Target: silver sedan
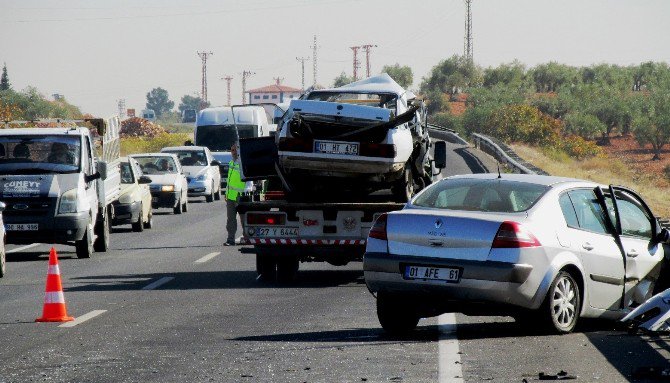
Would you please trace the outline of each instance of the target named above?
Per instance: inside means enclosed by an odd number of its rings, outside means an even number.
[[[383,328],[390,333],[406,332],[416,327],[420,318],[455,312],[477,315],[510,315],[529,324],[542,324],[553,332],[566,333],[573,330],[579,317],[620,318],[633,307],[651,297],[661,268],[668,231],[661,226],[643,200],[634,191],[621,187],[599,185],[588,181],[548,176],[505,174],[480,174],[447,178],[426,188],[401,210],[379,216],[369,234],[364,261],[365,282],[377,299],[377,314]]]

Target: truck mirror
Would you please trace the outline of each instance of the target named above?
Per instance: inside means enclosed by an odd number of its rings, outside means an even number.
[[[99,161],[98,163],[97,161],[97,173],[99,173],[99,177],[97,178],[102,178],[104,181],[107,177],[107,173],[108,175],[107,168],[107,163],[103,161]]]
[[[101,176],[100,172],[97,172],[91,175],[86,175],[84,176],[86,184],[97,179],[101,178]]]
[[[138,180],[138,184],[149,184],[152,182],[151,178],[145,175],[141,176],[140,176]]]
[[[445,141],[436,141],[434,144],[434,154],[435,168],[442,169],[446,168],[446,157],[447,149]]]

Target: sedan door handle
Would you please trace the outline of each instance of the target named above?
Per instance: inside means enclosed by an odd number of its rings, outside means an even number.
[[[595,247],[593,246],[588,242],[586,242],[582,244],[582,246],[585,250],[589,251],[593,249]]]
[[[628,256],[633,258],[638,256],[638,254],[636,250],[635,249],[631,249],[627,254]]]

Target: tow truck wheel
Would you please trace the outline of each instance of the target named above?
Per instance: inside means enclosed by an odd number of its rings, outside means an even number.
[[[93,231],[89,224],[82,239],[75,242],[76,254],[78,258],[90,258],[94,250],[93,247],[93,239],[92,241]]]
[[[257,280],[265,282],[271,282],[275,280],[276,274],[277,263],[274,257],[266,255],[260,254],[256,254],[256,270],[258,275]]]
[[[420,319],[418,315],[411,310],[412,305],[408,304],[403,304],[403,300],[391,294],[379,292],[377,296],[377,313],[379,321],[383,329],[388,333],[394,335],[400,335],[405,334],[415,329]]]
[[[4,276],[6,272],[6,253],[3,247],[2,253],[0,255],[0,278],[4,277]]]
[[[279,259],[277,262],[277,280],[284,283],[293,281],[295,278],[299,269],[299,262],[297,258],[293,257],[290,257],[285,259]]]
[[[153,228],[153,214],[151,210],[150,210],[148,214],[148,218],[147,222],[144,223],[144,228],[149,229]]]
[[[109,213],[104,215],[102,222],[97,224],[97,237],[94,243],[94,247],[95,251],[100,252],[106,252],[109,247],[110,238],[110,234]]]
[[[144,230],[143,215],[143,206],[140,206],[140,212],[138,216],[137,222],[132,223],[132,230],[135,232],[141,232]]]
[[[415,192],[413,176],[411,166],[407,164],[400,179],[397,180],[392,188],[392,192],[394,197],[397,202],[407,202],[413,196]]]

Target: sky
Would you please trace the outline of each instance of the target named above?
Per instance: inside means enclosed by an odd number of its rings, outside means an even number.
[[[20,90],[33,85],[44,95],[61,94],[84,112],[104,117],[118,113],[118,100],[125,99],[126,108],[144,109],[148,92],[157,86],[166,89],[176,108],[183,95],[199,96],[201,86],[201,62],[197,51],[213,52],[207,64],[208,98],[212,105],[224,105],[226,101],[226,82],[221,78],[232,75],[232,103],[241,103],[241,73],[246,70],[256,73],[247,79],[247,90],[271,84],[279,77],[284,85],[301,88],[301,67],[296,57],[313,57],[313,37],[317,36],[317,83],[328,87],[340,73],[352,74],[352,46],[374,43],[370,57],[372,75],[379,73],[384,65],[410,65],[414,74],[413,90],[439,61],[464,52],[465,1],[461,0],[264,0],[0,0],[0,65],[5,62],[13,89]],[[472,16],[474,61],[484,68],[518,60],[528,67],[552,61],[578,66],[605,63],[628,65],[649,61],[670,62],[670,21],[670,0],[472,0]],[[306,87],[313,83],[313,60],[305,64]],[[359,52],[359,76],[365,75],[365,55]]]

